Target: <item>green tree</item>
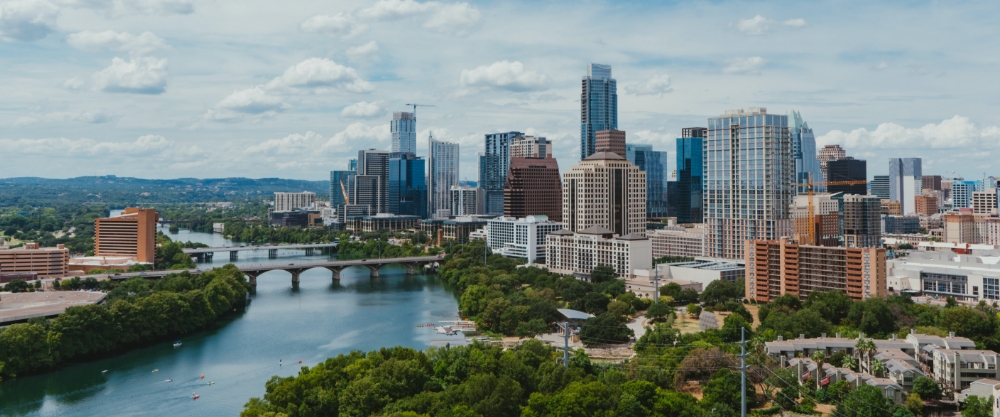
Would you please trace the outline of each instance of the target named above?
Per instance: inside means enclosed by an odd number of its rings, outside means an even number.
[[[700,300],[703,304],[710,305],[721,303],[743,297],[744,293],[744,287],[742,279],[735,282],[731,282],[723,280],[717,280],[709,283],[699,296]]]
[[[532,319],[527,322],[521,323],[516,327],[515,334],[519,337],[533,337],[547,332],[547,324],[541,319]]]
[[[923,401],[919,395],[915,393],[911,393],[906,397],[904,406],[908,410],[914,414],[918,416],[923,414],[924,405]]]
[[[745,334],[745,338],[749,339],[753,334],[752,328],[740,314],[730,314],[725,319],[721,330],[721,334],[724,341],[729,342],[736,342],[741,340],[741,335]],[[745,333],[741,333],[741,329],[745,329]]]
[[[696,318],[700,315],[702,310],[701,306],[700,306],[696,304],[692,303],[687,305],[686,310],[687,314],[692,318]]]
[[[653,303],[647,310],[645,316],[655,321],[662,321],[666,319],[671,314],[673,310],[668,304],[664,303]]]
[[[963,417],[992,417],[992,409],[993,397],[991,396],[986,398],[977,396],[970,396],[966,398],[966,402],[961,411]]]
[[[607,310],[609,314],[622,318],[626,318],[635,312],[635,309],[629,304],[625,302],[619,300],[615,300],[610,302],[607,306]]]
[[[605,313],[589,319],[582,324],[580,332],[580,338],[583,343],[587,345],[597,345],[604,344],[625,343],[629,341],[632,336],[634,336],[634,332],[622,323],[620,319],[610,314]]]
[[[615,279],[616,275],[613,267],[608,265],[600,264],[592,268],[591,275],[591,282],[596,284],[606,282]]]
[[[21,279],[15,279],[5,285],[4,289],[9,292],[13,293],[28,292],[28,285],[26,281]]]
[[[805,308],[814,310],[833,324],[836,325],[847,317],[853,302],[851,298],[841,291],[819,291],[819,292],[810,292],[805,301]]]
[[[826,360],[826,355],[821,351],[816,351],[811,355],[811,359],[817,364],[816,389],[819,390],[820,388],[820,382],[823,378],[823,365]]]
[[[703,390],[703,395],[702,406],[709,410],[720,405],[725,406],[732,410],[739,410],[741,407],[742,395],[740,374],[726,369],[722,369],[713,374],[712,377],[705,386]],[[754,407],[754,395],[748,395],[747,398],[748,407]]]
[[[914,379],[912,388],[912,392],[919,395],[922,399],[931,400],[936,400],[941,398],[942,394],[942,388],[937,382],[930,378],[925,376],[921,376]]]
[[[842,402],[838,404],[833,413],[833,417],[891,417],[898,407],[890,400],[885,397],[879,388],[867,385],[861,385],[860,387],[852,391],[846,396]]]

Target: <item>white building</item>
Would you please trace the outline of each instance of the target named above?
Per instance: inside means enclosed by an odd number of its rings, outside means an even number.
[[[300,208],[314,208],[316,204],[316,194],[312,192],[300,192],[296,193],[280,192],[275,192],[274,203],[274,211],[284,212]]]
[[[652,243],[652,255],[654,259],[660,258],[666,256],[700,257],[705,255],[705,229],[702,227],[697,227],[687,228],[679,226],[668,226],[663,229],[654,230],[647,233]]]
[[[952,296],[959,300],[974,302],[981,300],[1000,300],[1000,251],[984,251],[977,255],[961,255],[946,251],[933,252],[915,251],[904,257],[886,261],[887,285],[890,291],[920,293],[942,297]]]
[[[549,233],[562,230],[562,223],[549,221],[547,216],[541,215],[534,215],[523,218],[501,217],[489,220],[486,227],[487,245],[495,252],[508,257],[527,259],[528,263],[534,263],[536,259],[546,257],[546,237]]]
[[[619,278],[630,279],[635,278],[635,270],[652,268],[652,251],[650,239],[636,234],[628,234],[624,236],[616,236],[608,229],[598,226],[593,226],[577,233],[566,230],[551,232],[546,239],[546,265],[551,272],[588,277],[595,266],[602,265],[612,266]]]
[[[519,136],[511,139],[509,154],[511,159],[516,158],[552,158],[552,143],[543,137],[525,136]]]
[[[432,133],[429,137],[429,148],[427,185],[429,194],[428,201],[428,213],[435,218],[446,218],[450,216],[451,204],[451,187],[458,185],[459,159],[459,144],[434,140]],[[440,211],[447,210],[447,214]]]
[[[471,216],[483,213],[483,194],[481,188],[464,186],[453,185],[450,190],[451,196],[451,205],[450,216]]]
[[[645,237],[646,229],[646,174],[623,157],[609,152],[597,152],[583,160],[563,174],[563,196],[562,221],[568,231],[579,232],[594,227],[599,227],[621,236],[632,234]]]

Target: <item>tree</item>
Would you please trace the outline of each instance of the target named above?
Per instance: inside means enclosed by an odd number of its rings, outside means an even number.
[[[589,292],[584,295],[584,297],[575,301],[571,304],[571,308],[587,312],[595,315],[606,312],[610,301],[606,295],[595,292]]]
[[[854,357],[850,356],[844,356],[842,361],[841,366],[842,367],[857,371],[858,362],[857,361]]]
[[[612,280],[612,279],[616,278],[615,270],[612,266],[600,264],[595,266],[591,272],[591,282],[596,284]]]
[[[857,389],[853,390],[838,404],[833,413],[833,417],[892,417],[898,406],[884,396],[880,389],[872,386],[863,384]]]
[[[615,300],[610,302],[607,306],[608,313],[616,316],[622,318],[626,318],[635,312],[635,309],[629,304],[625,302],[619,300]]]
[[[535,335],[542,334],[547,332],[547,324],[541,319],[532,319],[527,322],[519,323],[514,333],[519,337],[534,337]]]
[[[912,392],[919,395],[922,399],[931,400],[936,400],[941,398],[942,394],[942,389],[940,385],[931,378],[924,376],[920,376],[915,379],[913,383]]]
[[[605,313],[589,319],[582,324],[580,332],[580,339],[586,345],[592,345],[622,343],[628,342],[633,335],[634,337],[634,332],[622,323],[620,319],[610,314]]]
[[[820,383],[823,378],[823,365],[826,359],[826,355],[821,351],[815,351],[811,356],[811,358],[817,365],[816,390],[820,389]]]
[[[702,309],[699,305],[692,303],[687,305],[686,310],[687,314],[692,318],[697,318],[701,313]]]
[[[15,279],[5,285],[5,290],[12,293],[27,292],[28,290],[28,286],[25,280]]]
[[[872,361],[870,371],[877,377],[883,377],[886,370],[884,363],[880,359],[876,359]]]
[[[655,303],[648,308],[645,316],[655,321],[664,321],[671,314],[673,310],[668,304],[664,303]]]
[[[742,395],[740,374],[727,369],[716,371],[703,389],[703,396],[702,405],[708,410],[715,406],[722,405],[727,406],[733,410],[739,410],[741,407],[741,399]],[[748,408],[754,405],[754,395],[747,395]]]
[[[725,319],[721,330],[721,334],[724,341],[729,342],[736,342],[741,340],[741,336],[748,338],[753,334],[750,324],[739,314],[730,314]],[[742,333],[743,329],[745,329],[745,333]]]
[[[708,305],[712,305],[725,302],[737,298],[742,297],[744,293],[744,286],[741,279],[736,282],[731,282],[723,280],[717,280],[710,283],[702,292],[699,298],[702,303]]]
[[[924,405],[923,401],[919,395],[915,393],[911,393],[906,397],[904,407],[915,415],[922,415],[923,411]]]
[[[813,309],[833,324],[837,325],[847,317],[853,302],[843,291],[831,291],[811,292],[807,297],[805,303],[805,308]]]
[[[970,396],[966,398],[966,402],[961,412],[963,417],[992,417],[992,409],[993,397],[991,396],[986,398],[977,396]]]

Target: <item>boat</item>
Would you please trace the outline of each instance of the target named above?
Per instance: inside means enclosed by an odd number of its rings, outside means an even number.
[[[198,399],[199,397],[200,399],[200,395],[199,395],[195,393],[193,393],[191,398],[194,400]]]
[[[172,382],[172,378],[167,378],[169,379],[165,380],[165,382]]]
[[[200,379],[204,379],[205,378],[205,374],[201,374]]]
[[[302,362],[301,358],[299,361],[298,359],[298,363],[301,364]]]
[[[101,374],[106,373],[109,371],[107,370],[103,370],[102,372],[103,373]]]
[[[211,382],[206,383],[208,384],[205,384],[210,386],[216,383],[210,381]]]
[[[155,369],[152,371],[153,373],[158,372],[158,368],[156,369]]]
[[[178,347],[182,346],[181,340],[180,342],[179,340],[173,343],[173,347],[177,348]]]

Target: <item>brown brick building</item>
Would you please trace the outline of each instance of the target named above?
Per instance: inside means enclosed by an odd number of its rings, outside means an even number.
[[[131,208],[126,208],[119,217],[99,218],[95,220],[95,256],[112,256],[129,257],[137,262],[152,263],[155,257],[155,234],[158,215],[155,209]]]
[[[39,278],[60,277],[67,275],[68,271],[69,251],[61,244],[53,248],[41,248],[38,243],[26,243],[22,248],[10,249],[5,246],[0,248],[0,274],[29,273],[35,272]]]
[[[595,152],[612,152],[622,157],[626,157],[626,151],[625,147],[626,141],[626,132],[619,130],[604,130],[595,132]]]
[[[744,259],[746,263],[745,280],[745,293],[747,298],[759,302],[769,302],[784,294],[793,294],[804,300],[810,292],[838,290],[842,291],[856,301],[874,297],[884,297],[886,292],[886,265],[885,248],[849,248],[800,245],[789,239],[782,239],[778,241],[745,241]]]
[[[545,215],[553,222],[562,222],[562,189],[557,160],[553,158],[511,158],[505,184],[504,195],[504,216],[519,218],[523,218],[530,215]]]
[[[938,201],[936,196],[921,195],[923,196],[915,196],[915,214],[918,216],[929,216],[938,213]]]

